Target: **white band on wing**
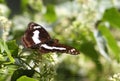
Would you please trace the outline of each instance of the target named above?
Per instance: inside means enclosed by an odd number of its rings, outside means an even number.
[[[44,49],[55,50],[53,49],[60,50],[66,50],[66,48],[61,47],[49,46],[47,44],[43,44],[40,46],[46,48]]]
[[[41,33],[37,30],[36,29],[33,33],[33,34],[32,38],[35,44],[38,44],[42,42],[39,40],[39,33]]]

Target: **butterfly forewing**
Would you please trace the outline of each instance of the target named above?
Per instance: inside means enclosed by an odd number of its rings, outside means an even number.
[[[33,22],[32,22],[28,24],[28,27],[26,31],[25,32],[24,36],[22,38],[22,42],[24,46],[28,48],[29,47],[33,47],[38,44],[40,44],[46,42],[46,41],[51,39],[49,34],[48,33],[42,26],[37,24]]]

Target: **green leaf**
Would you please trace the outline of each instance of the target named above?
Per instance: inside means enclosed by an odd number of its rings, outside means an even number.
[[[0,54],[0,62],[5,61],[3,55]]]
[[[4,51],[4,45],[3,47],[4,41],[0,39],[0,50],[2,54]]]
[[[108,45],[111,49],[115,55],[116,58],[119,62],[120,56],[120,48],[118,46],[116,41],[110,32],[108,28],[104,25],[101,25],[101,23],[98,27],[100,31],[105,38],[108,44]]]
[[[18,79],[16,80],[19,81],[38,81],[38,80],[31,78],[30,78],[26,76],[23,76]]]
[[[28,1],[30,0],[21,0],[21,6],[22,10],[21,8],[22,11],[26,9],[28,5]]]
[[[42,1],[40,0],[35,0],[37,1],[31,0],[32,1],[28,0],[29,2],[28,1],[27,6],[29,5],[29,9],[28,7],[26,7],[30,10],[31,13],[32,11],[32,14],[36,12],[41,12],[42,6],[43,8]],[[27,1],[25,0],[21,0],[25,2]]]
[[[32,77],[33,76],[35,71],[34,70],[30,70],[24,69],[20,68],[22,69],[18,69],[15,71],[14,72],[11,78],[11,81],[15,81],[19,78],[24,75],[30,77]]]
[[[0,42],[0,47],[2,47],[1,50],[6,52],[8,57],[10,61],[11,62],[5,63],[8,64],[16,62],[15,61],[13,57],[12,58],[11,53],[9,49],[7,44],[6,43],[6,42],[1,39],[0,40],[1,44]]]
[[[106,21],[107,21],[114,27],[120,28],[120,13],[118,12],[119,11],[114,8],[109,8],[111,9],[107,9],[104,14],[103,16],[103,20]]]
[[[99,60],[99,53],[96,51],[94,45],[95,47],[94,43],[90,42],[85,42],[81,44],[81,50],[80,48],[81,52],[82,52],[87,56],[91,58],[94,63],[95,63],[98,70],[101,71],[102,71],[102,66]]]
[[[10,40],[12,41],[8,41],[7,44],[8,48],[10,51],[13,57],[17,57],[19,48],[18,49],[18,45],[17,45],[15,40]]]
[[[54,5],[47,5],[47,10],[45,15],[44,15],[46,20],[49,22],[54,22],[55,21],[57,17],[56,16]]]
[[[111,59],[111,57],[110,59],[108,52],[107,44],[105,40],[101,34],[102,33],[98,30],[94,30],[94,37],[96,41],[94,42],[96,42],[99,53],[105,58],[106,58],[106,61],[107,59],[110,63]]]

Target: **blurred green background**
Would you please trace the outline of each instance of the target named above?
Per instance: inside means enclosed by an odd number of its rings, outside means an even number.
[[[0,0],[0,81],[57,81],[120,81],[120,63],[119,65],[120,59],[120,4],[120,0]],[[48,31],[52,38],[57,39],[63,44],[65,44],[74,47],[80,51],[80,55],[75,55],[56,53],[51,53],[43,55],[38,54],[35,50],[30,50],[24,51],[21,42],[21,37],[23,36],[24,32],[27,28],[28,23],[32,21],[40,24]],[[32,65],[31,63],[32,60]]]

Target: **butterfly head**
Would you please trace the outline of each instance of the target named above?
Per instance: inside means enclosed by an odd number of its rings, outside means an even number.
[[[33,22],[30,22],[28,25],[28,30],[30,31],[31,30],[35,30],[41,28],[41,26],[40,25]]]

